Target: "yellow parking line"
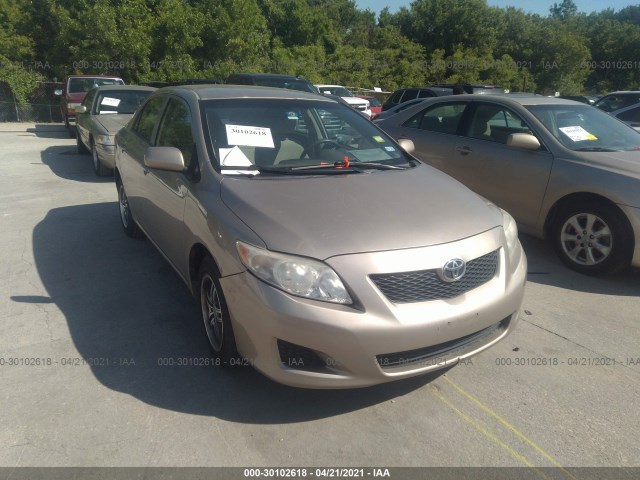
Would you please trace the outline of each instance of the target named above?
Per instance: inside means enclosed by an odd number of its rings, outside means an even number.
[[[437,390],[433,385],[429,385],[430,388],[435,396],[462,418],[473,426],[488,438],[504,449],[515,458],[538,474],[541,478],[548,480],[549,477],[547,476],[524,457],[503,442],[488,430],[461,411],[457,408],[442,395]]]
[[[488,414],[492,416],[513,433],[521,439],[569,477],[574,480],[578,479],[568,471],[548,453],[528,438],[511,424],[497,414],[483,403],[454,382],[446,376],[442,376],[452,387],[472,401]]]

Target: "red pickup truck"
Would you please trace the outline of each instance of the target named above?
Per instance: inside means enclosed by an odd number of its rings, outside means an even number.
[[[69,134],[75,138],[75,131],[76,115],[75,108],[81,104],[89,90],[95,87],[105,85],[124,85],[124,81],[118,77],[94,75],[74,75],[68,77],[66,81],[64,90],[56,90],[55,94],[61,96],[61,112],[65,125],[69,130]]]

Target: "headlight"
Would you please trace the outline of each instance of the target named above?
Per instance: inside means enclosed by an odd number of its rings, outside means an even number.
[[[111,146],[115,145],[114,140],[114,136],[108,135],[97,135],[96,137],[98,145],[99,144]]]
[[[351,304],[352,300],[338,275],[329,267],[322,262],[306,258],[276,253],[238,241],[236,245],[242,263],[256,276],[267,283],[290,294],[306,298],[342,304]]]
[[[503,227],[507,243],[507,247],[510,255],[511,255],[518,241],[518,235],[517,226],[515,221],[511,215],[507,212],[501,208],[501,212],[503,216]]]

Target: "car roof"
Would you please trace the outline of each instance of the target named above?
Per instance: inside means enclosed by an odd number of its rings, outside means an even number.
[[[292,79],[305,80],[304,78],[286,74],[261,73],[237,73],[231,74],[228,78],[238,77],[253,78],[264,78],[285,79]]]
[[[158,88],[148,86],[130,85],[103,85],[96,88],[97,91],[109,90],[110,91],[122,90],[129,91],[154,91]]]
[[[447,97],[438,97],[438,101],[450,102],[464,100],[493,102],[508,105],[519,104],[524,106],[533,105],[579,105],[586,106],[582,102],[554,97],[548,97],[531,94],[519,94],[512,96],[509,94],[493,94],[489,95],[475,94],[463,94]],[[426,100],[437,100],[435,98]]]
[[[197,96],[199,100],[226,99],[251,98],[296,99],[322,101],[338,103],[324,96],[308,92],[290,89],[256,86],[234,85],[185,85],[183,86],[165,87],[160,91],[172,91],[176,93],[185,92],[191,92]]]
[[[98,78],[111,79],[115,79],[122,80],[122,78],[118,76],[114,76],[96,75],[70,75],[66,78],[70,79],[71,78]]]
[[[640,94],[640,90],[625,90],[621,91],[618,91],[610,92],[604,96],[623,94]],[[603,98],[605,97],[600,97]]]

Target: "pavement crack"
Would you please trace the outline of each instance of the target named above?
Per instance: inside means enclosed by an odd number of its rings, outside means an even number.
[[[595,354],[599,357],[610,359],[617,365],[621,366],[627,369],[635,374],[639,373],[629,365],[625,365],[625,363],[621,362],[607,354],[602,353],[595,350],[585,345],[579,343],[569,338],[533,322],[530,321],[521,316],[520,320],[553,335],[562,339],[576,346],[584,349],[591,353]]]

